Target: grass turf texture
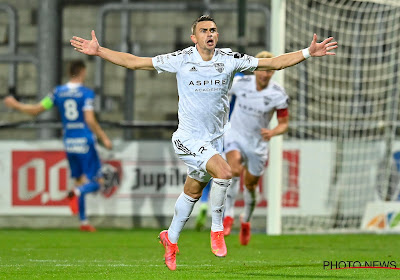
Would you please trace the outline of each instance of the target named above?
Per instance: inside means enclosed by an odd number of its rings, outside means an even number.
[[[330,270],[323,268],[323,261],[395,261],[400,268],[400,244],[398,235],[303,235],[269,236],[262,234],[253,234],[250,244],[245,247],[239,245],[238,233],[227,237],[228,255],[224,258],[217,258],[210,251],[209,233],[184,230],[179,241],[180,253],[177,257],[177,271],[169,271],[163,262],[163,248],[157,238],[159,231],[153,230],[100,230],[94,233],[80,232],[76,230],[0,230],[0,279],[151,279],[319,279],[400,279],[400,270],[382,269],[352,269]]]

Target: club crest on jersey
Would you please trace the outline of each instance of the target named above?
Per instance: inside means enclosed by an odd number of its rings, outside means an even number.
[[[222,63],[214,63],[214,66],[216,70],[220,73],[222,73],[224,70],[224,64]]]

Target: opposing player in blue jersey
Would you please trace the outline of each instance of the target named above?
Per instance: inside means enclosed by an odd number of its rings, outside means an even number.
[[[79,216],[81,224],[79,230],[92,232],[97,230],[93,226],[88,223],[85,212],[85,195],[92,192],[98,191],[102,182],[101,166],[101,162],[95,147],[96,141],[96,136],[100,139],[106,148],[111,149],[112,143],[106,134],[102,129],[96,120],[93,108],[93,103],[95,95],[93,91],[83,85],[86,75],[86,67],[83,61],[79,60],[72,62],[69,69],[70,81],[64,85],[57,86],[52,93],[36,104],[25,104],[18,101],[13,97],[9,96],[4,99],[5,104],[9,107],[30,115],[35,116],[56,106],[60,115],[63,127],[63,138],[65,149],[71,172],[71,176],[75,181],[76,188],[69,193],[71,211],[75,214],[79,211]]]
[[[257,59],[249,55],[224,51],[216,47],[219,35],[216,24],[213,18],[207,15],[198,18],[192,25],[191,40],[195,45],[182,50],[153,57],[141,57],[126,53],[111,50],[100,45],[93,30],[89,40],[74,36],[70,41],[75,50],[84,54],[98,56],[117,65],[136,70],[156,70],[160,73],[167,72],[176,74],[179,95],[178,112],[179,125],[172,137],[175,152],[179,158],[183,160],[188,168],[188,174],[183,191],[176,201],[174,215],[169,229],[161,232],[159,238],[165,249],[164,258],[167,267],[171,270],[176,270],[176,254],[178,250],[177,244],[181,231],[189,218],[195,204],[201,196],[203,189],[211,178],[213,178],[210,194],[212,216],[211,233],[211,252],[218,257],[226,256],[227,250],[224,238],[222,218],[226,191],[231,182],[232,174],[231,168],[221,155],[223,144],[223,134],[229,127],[228,117],[229,109],[228,91],[235,73],[245,71],[282,69],[299,63],[311,56],[335,55],[329,51],[337,48],[337,42],[331,42],[333,38],[328,38],[318,44],[315,33],[310,48],[272,58]]]

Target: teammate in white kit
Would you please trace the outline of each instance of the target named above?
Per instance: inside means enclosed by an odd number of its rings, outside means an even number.
[[[206,15],[198,18],[192,25],[191,41],[196,45],[179,51],[154,57],[139,57],[131,54],[114,51],[100,46],[93,30],[91,41],[75,36],[69,41],[76,51],[89,55],[96,55],[115,64],[134,70],[153,70],[176,73],[179,97],[178,112],[179,125],[177,131],[173,134],[172,139],[175,151],[188,167],[188,176],[184,186],[184,190],[176,201],[174,215],[169,229],[161,232],[159,238],[165,249],[164,259],[167,266],[170,270],[176,270],[176,254],[178,250],[177,242],[181,232],[192,211],[194,205],[200,197],[203,189],[212,176],[213,182],[210,195],[211,199],[212,220],[211,233],[211,250],[217,257],[224,257],[227,253],[224,237],[222,220],[226,191],[231,182],[232,175],[231,168],[221,155],[223,142],[222,135],[229,128],[228,117],[228,110],[229,106],[228,93],[235,72],[245,71],[282,69],[301,62],[311,56],[335,55],[330,51],[338,47],[331,37],[318,44],[315,33],[309,48],[272,58],[259,59],[243,54],[222,51],[216,47],[219,35],[215,21],[210,16]]]
[[[244,212],[241,216],[241,227],[239,235],[239,240],[242,245],[247,245],[250,240],[250,220],[253,213],[256,201],[256,189],[260,178],[263,173],[268,156],[268,141],[274,136],[282,134],[287,131],[289,122],[288,107],[289,99],[282,87],[275,82],[270,80],[274,73],[273,69],[265,71],[254,71],[254,75],[249,75],[241,77],[235,78],[231,89],[229,93],[236,96],[234,109],[231,115],[231,129],[224,136],[224,147],[227,161],[231,168],[233,177],[232,183],[227,192],[226,205],[224,217],[224,235],[229,235],[234,221],[234,205],[236,196],[239,190],[240,175],[243,173],[244,177]],[[267,129],[272,116],[275,111],[277,112],[278,125],[271,129]],[[257,54],[255,58],[273,58],[272,54],[266,51]]]

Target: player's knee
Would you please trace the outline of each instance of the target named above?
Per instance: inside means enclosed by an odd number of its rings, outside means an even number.
[[[196,200],[200,199],[201,195],[202,195],[202,191],[198,192],[200,191],[186,190],[185,188],[184,193],[184,194],[193,199]]]
[[[253,182],[249,183],[246,184],[245,182],[245,186],[249,191],[253,192],[251,191],[255,191],[258,185],[258,182],[255,183]]]
[[[200,199],[201,195],[201,193],[196,193],[194,194],[192,193],[187,195],[196,200]]]
[[[239,177],[241,173],[241,169],[239,168],[233,168],[231,169],[232,173],[232,176],[235,177]]]
[[[221,170],[220,173],[221,174],[218,174],[217,178],[222,179],[231,179],[233,175],[231,168],[228,165],[227,167]]]
[[[231,166],[232,176],[235,177],[239,177],[241,174],[243,170],[243,169],[242,165],[233,165]]]

